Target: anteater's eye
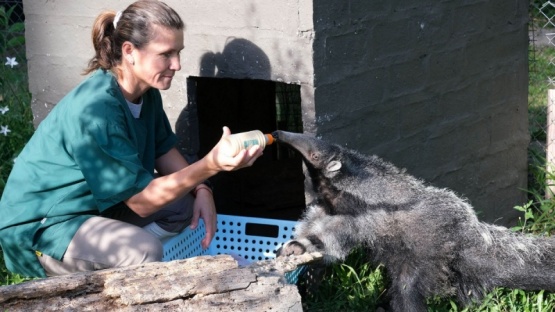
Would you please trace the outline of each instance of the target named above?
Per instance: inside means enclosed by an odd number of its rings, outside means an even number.
[[[311,155],[311,159],[314,160],[318,160],[319,158],[319,154],[317,153],[312,153]]]

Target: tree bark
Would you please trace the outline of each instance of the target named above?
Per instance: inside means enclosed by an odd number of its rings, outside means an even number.
[[[168,262],[159,262],[121,268],[79,273],[30,281],[22,284],[0,287],[0,310],[7,311],[191,311],[302,311],[301,298],[295,285],[289,284],[284,280],[284,273],[295,270],[298,266],[320,260],[322,256],[317,253],[256,262],[241,268],[230,255],[204,256]]]

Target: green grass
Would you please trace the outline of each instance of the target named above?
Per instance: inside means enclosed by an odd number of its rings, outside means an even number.
[[[17,274],[14,274],[8,271],[5,266],[2,252],[0,252],[0,286],[12,285],[21,283],[25,281],[29,280],[29,278],[23,277]]]
[[[318,285],[317,289],[311,289],[302,291],[304,299],[305,310],[314,311],[373,311],[383,303],[387,282],[387,278],[383,267],[369,264],[362,249],[357,249],[348,257],[344,263],[336,264],[326,268],[319,268],[319,270],[324,270],[324,277]],[[311,282],[302,281],[301,289],[309,287]],[[316,276],[315,280],[320,280]],[[317,276],[317,274],[311,274]]]

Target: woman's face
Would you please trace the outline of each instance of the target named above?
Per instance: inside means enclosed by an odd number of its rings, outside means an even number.
[[[154,37],[147,45],[140,49],[134,49],[133,54],[135,64],[132,67],[136,78],[141,89],[145,89],[152,87],[162,90],[168,89],[171,85],[175,72],[181,70],[180,59],[180,53],[184,46],[184,40],[183,31],[164,27],[153,24]]]

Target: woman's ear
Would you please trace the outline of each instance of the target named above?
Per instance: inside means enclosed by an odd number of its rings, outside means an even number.
[[[133,52],[135,49],[134,45],[128,41],[125,41],[122,46],[122,62],[125,61],[132,65],[135,65],[135,61],[134,59]]]

